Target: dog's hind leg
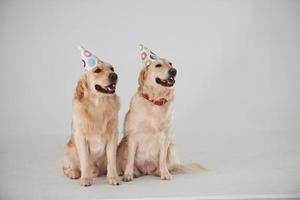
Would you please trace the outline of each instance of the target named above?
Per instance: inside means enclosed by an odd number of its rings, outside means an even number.
[[[72,179],[76,179],[80,178],[81,173],[80,172],[80,165],[78,157],[78,154],[74,143],[72,139],[72,137],[65,146],[64,149],[63,169],[63,173],[68,177]]]

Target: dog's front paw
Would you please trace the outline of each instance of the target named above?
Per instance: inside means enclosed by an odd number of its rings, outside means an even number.
[[[86,186],[84,187],[91,186],[93,182],[93,179],[91,178],[81,178],[80,180],[81,186]]]
[[[111,177],[107,177],[107,180],[110,185],[119,185],[120,183],[120,178],[118,176],[115,176]]]
[[[76,170],[66,170],[65,169],[64,174],[71,179],[76,179],[80,178],[80,171]]]
[[[124,174],[123,177],[123,181],[128,182],[133,180],[133,174]]]
[[[161,179],[164,180],[171,180],[172,179],[172,175],[167,171],[165,171],[161,173]]]

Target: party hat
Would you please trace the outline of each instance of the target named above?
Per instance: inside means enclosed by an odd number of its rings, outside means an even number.
[[[150,64],[159,59],[159,57],[149,49],[143,45],[141,44],[140,43],[139,48],[141,56],[142,62],[145,68],[146,67],[150,65]]]
[[[102,63],[102,61],[94,55],[92,53],[81,46],[78,46],[79,51],[80,49],[82,59],[83,67],[88,71],[92,69],[97,66],[98,63]]]

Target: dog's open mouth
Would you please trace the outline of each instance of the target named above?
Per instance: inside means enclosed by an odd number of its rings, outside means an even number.
[[[107,86],[103,87],[97,84],[96,83],[95,88],[98,92],[110,94],[115,93],[116,85],[116,83],[113,83]]]
[[[156,79],[156,83],[157,83],[165,87],[172,87],[175,83],[175,81],[174,77],[170,77],[166,79],[164,79],[164,80],[157,77]]]

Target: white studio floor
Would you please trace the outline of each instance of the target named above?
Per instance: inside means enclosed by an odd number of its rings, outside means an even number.
[[[97,178],[94,185],[90,187],[81,187],[78,180],[70,180],[63,176],[61,170],[61,162],[64,143],[69,135],[43,135],[36,136],[25,133],[21,136],[0,136],[0,179],[0,200],[20,199],[24,200],[45,199],[89,199],[122,198],[126,199],[135,198],[194,199],[265,199],[272,198],[285,199],[289,198],[300,199],[300,133],[291,133],[277,132],[275,133],[250,133],[246,134],[232,133],[224,137],[224,133],[203,133],[202,141],[188,141],[182,136],[178,137],[179,151],[182,162],[198,161],[210,169],[206,173],[174,175],[172,181],[162,181],[156,177],[141,177],[129,183],[123,183],[119,186],[109,186],[104,177]],[[188,134],[193,138],[192,134],[201,134],[196,132]]]

